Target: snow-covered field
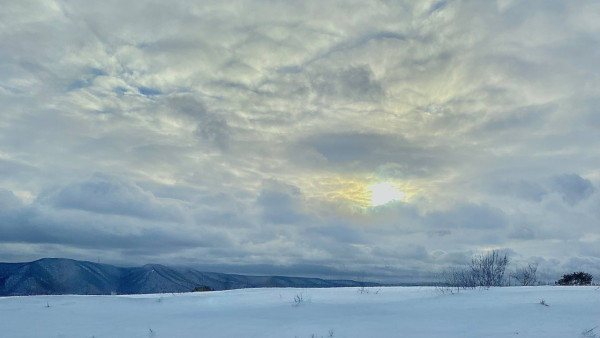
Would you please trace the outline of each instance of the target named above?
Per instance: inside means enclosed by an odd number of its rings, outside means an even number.
[[[356,288],[320,289],[248,289],[218,292],[152,295],[112,296],[37,296],[0,298],[0,337],[128,337],[278,337],[406,337],[545,337],[583,337],[582,332],[600,325],[600,287],[516,287],[463,291],[458,294],[443,294],[431,287],[390,287],[386,288],[371,288],[362,293]],[[588,337],[600,336],[600,327],[588,333]],[[539,303],[543,299],[548,306]]]

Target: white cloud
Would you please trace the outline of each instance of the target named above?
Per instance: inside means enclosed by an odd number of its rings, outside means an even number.
[[[112,261],[177,260],[210,264],[286,264],[299,267],[340,266],[385,274],[402,270],[404,258],[413,260],[404,272],[431,271],[487,247],[511,248],[521,258],[540,256],[571,266],[600,258],[579,239],[592,232],[598,224],[598,103],[598,26],[592,14],[598,5],[591,1],[575,4],[557,1],[511,2],[456,1],[408,2],[370,1],[330,2],[216,1],[130,2],[15,2],[4,6],[0,20],[0,90],[0,204],[1,218],[11,222],[2,240],[10,248],[30,245],[21,258],[66,254],[96,256],[103,247],[113,249]],[[356,207],[348,196],[384,179],[411,189],[409,199],[375,208]],[[170,251],[154,249],[164,236]],[[71,237],[56,234],[69,229]]]

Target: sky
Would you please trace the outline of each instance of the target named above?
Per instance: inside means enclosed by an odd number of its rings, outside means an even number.
[[[551,278],[581,270],[600,275],[600,3],[593,1],[383,1],[118,1],[23,1],[4,2],[0,17],[0,261],[17,262],[49,257],[65,257],[127,266],[151,263],[193,266],[213,271],[409,281],[431,279],[450,267],[467,263],[473,255],[497,249],[508,253],[514,268],[538,262],[540,273]]]

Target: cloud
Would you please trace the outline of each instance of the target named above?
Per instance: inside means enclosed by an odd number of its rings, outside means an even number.
[[[326,160],[328,165],[335,167],[338,171],[378,171],[387,176],[391,174],[406,177],[430,176],[443,169],[449,159],[444,158],[443,149],[436,147],[432,148],[415,145],[400,135],[395,135],[355,132],[342,132],[338,133],[326,133],[311,135],[305,139],[300,141],[293,150],[291,156],[295,156],[298,151],[311,151],[321,156]],[[320,166],[323,164],[317,161],[315,165]],[[301,166],[305,163],[297,163]]]
[[[207,108],[203,102],[189,95],[177,95],[172,97],[167,98],[166,103],[167,109],[181,117],[185,121],[197,125],[193,131],[193,135],[199,139],[203,143],[207,143],[210,147],[215,147],[221,151],[225,152],[229,150],[230,139],[233,132],[225,119]]]
[[[22,206],[22,202],[14,195],[12,191],[4,189],[0,189],[0,211],[4,211],[16,208]]]
[[[139,93],[146,96],[153,96],[157,95],[161,93],[158,89],[156,89],[148,87],[143,87],[143,86],[138,88]]]
[[[448,211],[431,213],[428,218],[429,225],[439,228],[460,228],[483,229],[497,229],[505,227],[507,223],[507,217],[503,211],[499,209],[485,205],[463,204],[465,205],[460,205]]]
[[[177,114],[181,114],[190,118],[193,120],[202,119],[208,114],[207,109],[203,103],[197,99],[190,95],[178,95],[173,97],[169,97],[167,100],[167,104],[171,111]]]
[[[214,120],[209,120],[202,123],[199,123],[195,131],[195,135],[208,142],[215,145],[220,149],[224,151],[228,150],[229,146],[229,127],[225,121],[217,119],[212,119]]]
[[[281,224],[298,223],[306,218],[302,213],[302,196],[301,192],[297,187],[274,180],[268,180],[263,183],[263,187],[257,199],[257,203],[262,209],[262,216],[264,220],[272,223]]]
[[[124,262],[123,257],[148,257],[152,259],[162,260],[161,256],[193,250],[205,250],[212,247],[231,246],[231,240],[227,233],[215,230],[209,219],[193,224],[188,223],[194,213],[171,200],[159,199],[131,182],[126,182],[107,176],[98,174],[88,181],[74,183],[46,194],[29,204],[22,203],[10,191],[0,190],[0,225],[0,240],[6,248],[27,244],[27,251],[37,252],[48,256],[61,256],[67,253],[76,253],[81,259],[90,259],[90,252]],[[144,263],[136,258],[129,262]]]
[[[376,248],[376,255],[384,257],[391,257],[395,259],[425,261],[429,259],[429,254],[425,247],[421,245],[409,244],[404,246],[400,246],[390,251],[384,251]]]
[[[509,235],[512,238],[523,239],[530,240],[535,238],[535,234],[533,229],[529,226],[517,226],[519,227],[515,227],[514,231]]]
[[[340,70],[317,72],[311,72],[310,77],[311,89],[319,96],[347,101],[371,101],[381,99],[384,94],[381,84],[378,83],[371,69],[367,66],[358,66]]]
[[[271,271],[323,273],[328,267],[338,275],[350,276],[357,271],[383,276],[425,276],[487,248],[511,248],[520,259],[545,256],[548,274],[584,262],[594,262],[598,211],[600,174],[597,167],[599,82],[597,77],[600,28],[594,15],[599,5],[590,0],[575,4],[563,2],[366,1],[298,2],[242,1],[237,3],[188,1],[120,3],[112,1],[89,3],[47,1],[42,5],[24,1],[6,4],[0,14],[0,91],[0,186],[1,256],[25,259],[64,255],[93,260],[103,251],[111,261],[125,264],[154,262],[219,265],[232,269],[245,265]],[[348,194],[365,195],[364,187],[385,181],[406,190],[407,199],[376,207],[359,205]]]
[[[365,238],[362,236],[360,232],[354,229],[342,226],[325,226],[311,229],[314,233],[330,238],[334,241],[339,242],[339,241],[344,242],[357,244],[361,244],[365,242]]]
[[[34,166],[18,161],[8,159],[4,159],[0,158],[0,174],[5,177],[24,177],[38,174],[38,170]]]
[[[489,189],[491,189],[497,193],[506,194],[515,197],[535,202],[541,202],[542,198],[548,193],[548,190],[540,183],[533,181],[527,181],[523,179],[515,181],[497,181],[491,183]]]
[[[70,184],[57,190],[42,194],[38,201],[43,204],[49,204],[57,208],[74,209],[103,214],[111,214],[166,221],[181,221],[180,212],[177,207],[163,200],[162,202],[149,192],[145,191],[135,184],[104,175],[96,174],[88,181]]]
[[[595,192],[595,189],[591,181],[587,180],[576,174],[565,174],[553,178],[553,184],[555,189],[561,196],[563,200],[571,206],[575,205],[581,201],[588,198],[591,194]]]

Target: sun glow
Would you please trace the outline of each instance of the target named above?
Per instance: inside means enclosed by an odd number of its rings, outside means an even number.
[[[382,205],[390,202],[396,200],[403,200],[406,195],[402,192],[398,190],[390,183],[383,183],[372,185],[366,188],[371,191],[371,205],[376,206]]]
[[[383,205],[395,201],[410,202],[412,198],[420,192],[423,188],[417,188],[412,182],[400,181],[381,181],[374,177],[358,177],[326,176],[312,181],[310,185],[308,184],[303,185],[314,189],[312,190],[307,189],[306,195],[334,203],[340,208],[346,208],[352,213],[362,213],[369,212],[370,208]]]

